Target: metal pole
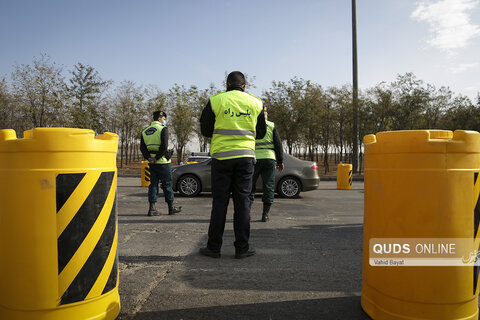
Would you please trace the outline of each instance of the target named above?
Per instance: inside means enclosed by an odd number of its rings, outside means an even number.
[[[352,44],[353,66],[353,152],[352,161],[353,173],[357,173],[359,168],[358,167],[358,159],[359,161],[358,152],[358,89],[358,76],[357,53],[357,42],[356,19],[356,0],[352,0]]]

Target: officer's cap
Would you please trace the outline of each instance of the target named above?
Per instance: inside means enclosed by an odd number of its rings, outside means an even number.
[[[153,119],[156,120],[160,117],[167,117],[167,114],[163,111],[155,111],[153,114]]]

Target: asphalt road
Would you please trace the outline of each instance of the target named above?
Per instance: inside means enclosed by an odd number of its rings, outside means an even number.
[[[257,255],[241,260],[234,259],[233,206],[231,202],[228,214],[221,259],[214,259],[198,255],[199,248],[205,246],[211,207],[211,196],[206,194],[196,198],[176,197],[176,202],[184,207],[182,213],[168,217],[166,204],[162,202],[157,203],[162,215],[158,217],[148,217],[147,188],[140,187],[140,179],[131,177],[125,178],[119,177],[118,182],[119,245],[121,313],[118,319],[124,320],[171,319],[332,319],[368,319],[360,307],[362,247],[363,199],[363,182],[354,182],[354,189],[349,191],[336,190],[336,181],[321,182],[318,190],[302,193],[300,199],[290,200],[277,198],[271,210],[271,220],[266,223],[260,222],[262,203],[258,196],[252,208],[252,216],[250,244],[257,250]]]

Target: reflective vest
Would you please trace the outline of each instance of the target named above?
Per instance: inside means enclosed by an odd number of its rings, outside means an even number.
[[[267,128],[265,137],[262,139],[255,140],[255,155],[257,159],[271,159],[276,160],[276,157],[274,149],[273,139],[273,135],[274,123],[267,120],[266,122]]]
[[[159,121],[153,121],[147,128],[142,131],[142,136],[145,143],[148,151],[149,151],[154,153],[150,153],[150,157],[155,157],[156,153],[159,149],[161,144],[161,133],[164,127]],[[172,161],[166,159],[164,155],[154,163],[158,164],[162,164],[169,163]],[[168,150],[168,145],[167,148]]]
[[[212,158],[221,160],[245,157],[255,157],[255,142],[257,118],[263,109],[261,100],[247,93],[237,90],[232,90],[209,97],[213,113],[215,114],[215,121],[213,134],[211,142],[211,150]]]

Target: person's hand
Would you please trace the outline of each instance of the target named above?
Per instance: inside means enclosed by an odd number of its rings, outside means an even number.
[[[149,159],[148,157],[148,162],[153,164],[154,163],[156,162],[156,158],[152,157],[150,157]]]
[[[284,169],[284,165],[282,162],[281,164],[277,164],[276,166],[279,171],[282,172]]]

